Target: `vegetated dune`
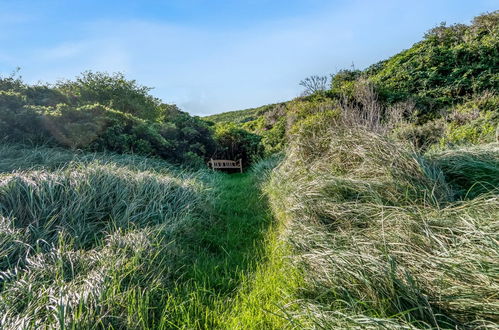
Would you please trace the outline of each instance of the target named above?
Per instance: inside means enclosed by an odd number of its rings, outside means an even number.
[[[292,249],[291,264],[302,271],[305,283],[296,293],[296,304],[287,312],[299,323],[320,328],[375,327],[444,327],[495,327],[499,318],[497,294],[499,290],[498,246],[499,212],[498,180],[499,176],[499,144],[437,152],[426,158],[407,143],[396,142],[362,126],[346,126],[329,122],[317,122],[315,132],[305,131],[299,133],[281,166],[274,172],[268,190],[275,214],[280,214],[288,229],[284,236]]]
[[[331,87],[284,103],[209,117],[218,124],[199,120],[149,95],[149,89],[119,75],[86,72],[76,79],[51,86],[26,84],[14,76],[0,79],[0,323],[2,329],[75,328],[119,329],[216,328],[228,329],[341,328],[499,328],[499,146],[495,134],[499,120],[497,74],[499,11],[476,17],[470,25],[437,26],[411,48],[364,70],[343,70],[332,76]],[[255,164],[249,173],[230,176],[204,170],[195,171],[212,155],[253,161],[264,155],[273,156]],[[134,153],[166,159],[191,170],[182,170],[158,159],[89,151]],[[29,147],[4,142],[27,142]]]
[[[2,144],[0,148],[0,289],[0,328],[7,329],[71,328],[100,329],[116,328],[145,329],[194,328],[226,328],[237,314],[232,311],[240,287],[251,285],[253,270],[266,259],[264,240],[271,224],[271,216],[257,185],[273,167],[260,166],[258,174],[225,175],[209,170],[180,169],[161,160],[139,156],[104,153],[73,152],[63,149]]]
[[[24,157],[24,166],[30,165],[33,169],[4,173],[0,177],[0,208],[1,230],[0,242],[1,256],[0,261],[2,288],[0,294],[1,328],[19,329],[47,327],[52,328],[75,325],[81,328],[104,327],[138,327],[150,324],[150,319],[160,320],[164,309],[165,300],[157,297],[164,296],[178,277],[189,251],[183,250],[183,236],[187,240],[201,206],[206,204],[209,194],[198,173],[189,174],[171,170],[161,161],[153,161],[148,168],[146,159],[132,156],[93,156],[101,159],[73,161],[62,164],[41,162],[41,169],[35,160],[37,152],[43,151],[62,159],[70,156],[68,152],[44,150],[32,150],[1,146],[2,160],[16,161],[15,155]],[[158,162],[163,163],[162,171],[153,170]]]

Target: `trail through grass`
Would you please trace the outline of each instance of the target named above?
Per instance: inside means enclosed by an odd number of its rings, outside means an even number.
[[[34,150],[17,146],[4,146],[0,151],[5,161],[0,164],[0,252],[3,257],[0,261],[0,310],[4,316],[0,321],[0,327],[7,329],[45,327],[105,329],[127,328],[142,329],[233,328],[251,324],[256,313],[264,323],[269,307],[266,292],[274,289],[273,277],[269,282],[261,271],[277,266],[275,238],[277,232],[265,196],[261,193],[259,173],[227,174],[205,171],[191,173],[172,168],[165,163],[135,156],[73,155],[65,151],[46,149]],[[262,294],[253,294],[253,283],[264,284]]]
[[[268,240],[269,230],[272,224],[272,217],[267,206],[267,202],[261,193],[252,174],[243,174],[220,175],[216,183],[217,197],[210,206],[213,219],[209,222],[197,222],[198,228],[192,231],[195,235],[192,248],[196,256],[192,265],[183,279],[183,284],[178,287],[177,294],[172,298],[177,301],[170,306],[175,310],[174,319],[174,324],[182,328],[204,328],[223,327],[230,317],[231,311],[236,306],[238,299],[238,290],[243,287],[249,287],[253,279],[253,275],[259,264],[266,262],[268,256],[265,249],[264,241]],[[186,301],[186,295],[191,298]],[[183,304],[179,301],[189,302]]]

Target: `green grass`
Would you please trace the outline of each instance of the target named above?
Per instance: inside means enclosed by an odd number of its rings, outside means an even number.
[[[278,160],[263,166],[256,172],[229,175],[210,171],[192,172],[181,171],[162,161],[142,157],[107,154],[76,154],[63,150],[39,147],[32,148],[15,145],[2,145],[0,168],[0,261],[1,273],[0,307],[3,317],[0,321],[3,328],[37,328],[41,326],[75,328],[134,328],[138,329],[223,328],[238,324],[252,325],[253,320],[249,317],[257,313],[265,325],[286,321],[281,316],[277,317],[267,310],[276,310],[277,297],[262,300],[261,294],[252,293],[254,288],[264,284],[263,292],[269,292],[272,285],[268,280],[268,270],[281,273],[280,286],[285,282],[280,266],[284,263],[276,252],[278,230],[261,189],[261,183]]]
[[[160,160],[128,155],[73,153],[64,150],[0,145],[0,325],[7,329],[65,328],[70,329],[188,329],[415,328],[494,328],[498,315],[497,223],[499,206],[495,180],[497,146],[493,145],[421,155],[406,145],[362,129],[335,129],[301,140],[299,134],[284,158],[277,156],[258,163],[249,173],[231,175],[207,170],[195,172],[178,169]]]
[[[357,327],[380,328],[495,328],[499,315],[497,300],[499,270],[496,261],[499,249],[497,232],[499,215],[499,200],[494,175],[497,171],[497,152],[493,145],[447,152],[427,158],[406,145],[360,128],[328,127],[311,138],[297,138],[289,149],[285,160],[271,178],[269,196],[275,214],[283,214],[288,221],[285,239],[291,247],[291,260],[304,274],[303,284],[294,296],[299,307],[293,306],[293,320],[320,328],[352,328]],[[462,188],[479,187],[471,199],[463,200]]]
[[[231,298],[235,296],[240,285],[254,270],[258,263],[264,259],[263,240],[271,223],[271,215],[265,206],[266,201],[261,195],[251,176],[247,174],[235,174],[231,175],[217,175],[215,191],[217,195],[211,206],[211,222],[197,222],[193,234],[192,241],[196,243],[190,247],[195,255],[192,266],[183,276],[184,284],[179,286],[180,294],[173,299],[184,301],[186,293],[192,295],[193,302],[177,306],[182,306],[176,317],[175,324],[183,328],[209,328],[219,326],[224,322],[220,317],[229,304]]]
[[[459,197],[468,199],[477,197],[485,193],[499,190],[499,144],[494,143],[464,147],[446,150],[428,155],[432,162],[433,162],[442,169],[448,182],[454,187],[456,193]]]

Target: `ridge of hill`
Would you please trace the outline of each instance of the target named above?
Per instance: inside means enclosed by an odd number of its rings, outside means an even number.
[[[208,121],[216,123],[224,123],[229,122],[241,124],[247,122],[255,120],[260,116],[264,114],[278,104],[268,104],[270,105],[266,105],[254,108],[250,108],[242,110],[237,110],[220,113],[207,116],[203,117],[202,118]],[[284,103],[279,103],[280,104]]]
[[[385,117],[398,116],[406,121],[406,125],[399,125],[397,134],[413,139],[414,145],[427,147],[433,144],[457,144],[471,142],[491,142],[499,119],[497,109],[499,102],[499,10],[473,18],[471,24],[440,25],[428,31],[422,40],[416,43],[410,48],[363,70],[342,70],[331,76],[329,88],[312,91],[311,95],[280,103],[208,116],[203,119],[217,123],[234,123],[261,136],[266,150],[270,153],[280,150],[290,140],[286,137],[293,132],[295,123],[327,109],[335,111],[345,105],[366,108],[373,106],[382,108],[381,115]]]

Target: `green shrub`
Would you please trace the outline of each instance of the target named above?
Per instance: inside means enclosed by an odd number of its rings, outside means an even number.
[[[261,144],[261,137],[255,134],[251,133],[237,125],[232,123],[225,123],[221,124],[218,124],[215,129],[215,139],[218,145],[215,157],[219,159],[228,159],[233,160],[242,159],[243,165],[248,166],[254,160],[260,158],[263,154],[263,148]]]
[[[43,131],[40,130],[43,111],[26,105],[26,98],[22,93],[11,91],[0,91],[0,137],[4,140],[31,142],[39,142],[44,140]]]
[[[79,76],[73,81],[62,81],[57,84],[56,89],[68,96],[72,105],[78,106],[98,103],[121,112],[131,114],[136,117],[148,120],[156,120],[160,118],[162,114],[161,105],[160,101],[149,94],[151,88],[139,85],[135,80],[127,80],[122,73],[116,73],[112,75],[101,72],[86,71]]]
[[[421,125],[410,123],[401,124],[394,129],[393,135],[398,139],[403,141],[407,141],[414,145],[419,151],[424,151],[440,141],[444,134],[445,128],[445,123],[441,120],[437,120],[433,121],[430,121]]]
[[[7,141],[57,145],[75,149],[98,151],[107,150],[122,153],[135,153],[160,157],[175,163],[183,163],[200,166],[209,155],[213,155],[216,148],[212,130],[206,122],[181,111],[174,105],[162,104],[148,93],[150,89],[139,85],[134,80],[126,80],[122,74],[109,75],[104,73],[86,72],[74,81],[60,82],[55,88],[45,85],[26,86],[18,77],[0,78],[0,139]]]
[[[499,44],[498,32],[499,10],[476,17],[470,26],[459,24],[448,26],[442,25],[431,30],[427,33],[424,40],[417,43],[411,48],[400,53],[365,70],[365,75],[377,84],[382,98],[390,103],[396,102],[410,98],[416,101],[420,109],[431,118],[439,115],[436,110],[453,105],[458,101],[463,101],[470,95],[488,91],[499,91],[499,81],[497,77],[497,63]]]
[[[496,129],[499,124],[499,97],[491,93],[484,93],[454,108],[448,116],[448,123],[446,129],[445,134],[440,141],[441,146],[449,145],[472,144],[488,143],[496,141],[495,135]]]

